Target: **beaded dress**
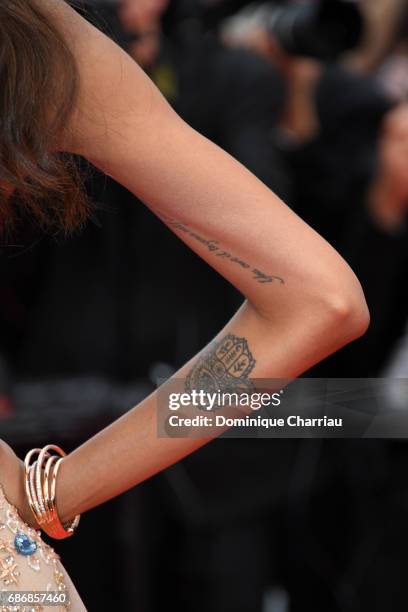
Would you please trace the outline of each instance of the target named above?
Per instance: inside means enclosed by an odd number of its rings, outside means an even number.
[[[58,555],[51,547],[42,540],[40,533],[27,525],[20,517],[16,508],[9,503],[0,484],[0,612],[64,612],[68,610],[72,612],[86,612],[86,609],[70,579],[61,563]],[[43,592],[50,592],[50,596],[59,604],[51,607],[46,600],[42,604],[35,601]],[[23,601],[16,601],[4,603],[5,594],[10,591],[21,593],[20,597],[24,594]],[[18,600],[18,595],[12,595]],[[38,595],[34,597],[30,592]]]

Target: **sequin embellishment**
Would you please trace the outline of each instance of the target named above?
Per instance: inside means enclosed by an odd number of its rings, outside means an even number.
[[[14,541],[14,546],[18,553],[24,556],[28,556],[32,555],[36,552],[37,548],[36,542],[32,540],[24,533],[20,532],[16,534]]]

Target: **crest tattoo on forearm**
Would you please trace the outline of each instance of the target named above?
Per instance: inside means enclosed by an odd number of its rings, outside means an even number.
[[[247,340],[242,337],[238,337],[233,334],[229,334],[215,343],[200,357],[187,376],[185,386],[186,391],[203,390],[210,393],[219,391],[228,393],[253,392],[255,387],[249,376],[254,367],[256,362],[249,349]]]

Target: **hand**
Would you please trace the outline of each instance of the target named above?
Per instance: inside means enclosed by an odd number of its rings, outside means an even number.
[[[27,501],[24,488],[24,464],[16,455],[9,445],[7,445],[4,441],[0,440],[0,483],[9,502],[16,507],[23,521],[35,529],[40,529],[35,520]]]
[[[126,31],[141,32],[148,30],[154,27],[155,29],[160,22],[161,18],[169,3],[169,0],[122,0],[119,7],[119,17],[123,27]]]
[[[408,208],[408,175],[406,170],[408,162],[408,104],[403,104],[389,112],[386,116],[379,144],[379,159],[378,170],[369,192],[369,207],[377,222],[384,230],[397,230],[405,220]]]
[[[407,172],[408,154],[408,104],[402,104],[388,113],[385,119],[380,144],[380,171],[387,179],[392,186],[392,190],[401,200],[406,202],[408,199],[408,176]]]

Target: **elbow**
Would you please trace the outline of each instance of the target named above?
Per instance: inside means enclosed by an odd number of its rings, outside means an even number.
[[[360,285],[357,280],[357,285],[351,289],[340,291],[325,298],[326,317],[328,332],[333,333],[340,347],[353,341],[364,335],[368,328],[370,323],[370,313],[366,302],[365,297]]]
[[[369,311],[361,285],[352,270],[342,268],[337,275],[322,275],[301,290],[298,286],[296,291],[283,303],[261,308],[252,304],[251,311],[261,323],[263,338],[268,339],[272,335],[275,341],[281,337],[286,357],[290,356],[290,373],[297,376],[333,353],[362,336],[367,331],[370,321]],[[310,291],[310,285],[314,290]]]

